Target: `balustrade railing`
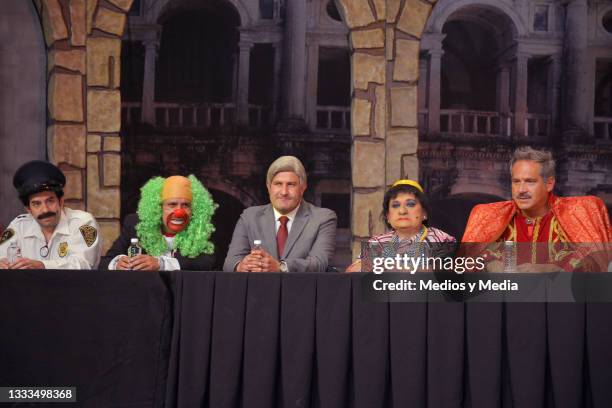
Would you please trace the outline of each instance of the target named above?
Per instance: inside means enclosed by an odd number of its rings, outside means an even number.
[[[155,116],[155,125],[164,128],[213,128],[236,124],[236,105],[232,103],[202,103],[198,104],[159,102],[155,102],[153,106]],[[271,121],[272,108],[268,106],[254,105],[248,105],[249,113],[249,126],[259,128],[269,125]],[[122,120],[124,124],[129,125],[141,122],[142,108],[140,102],[122,102]]]
[[[316,131],[331,131],[345,133],[350,132],[350,107],[346,106],[316,106]]]
[[[440,111],[440,134],[456,134],[480,136],[500,136],[509,137],[511,133],[511,114],[502,114],[498,112],[444,109]]]
[[[270,106],[249,104],[249,126],[255,128],[263,128],[272,125],[272,109]]]
[[[612,141],[612,117],[594,117],[593,127],[594,135],[596,140],[607,141]]]
[[[183,127],[204,128],[221,127],[235,123],[235,104],[231,103],[182,104],[180,103],[173,103],[157,102],[154,104],[155,116],[155,124],[160,127]]]
[[[531,138],[547,138],[551,133],[551,115],[547,114],[542,114],[526,113],[526,124],[525,128],[527,133],[527,136]]]
[[[121,111],[121,120],[124,125],[130,125],[141,122],[141,102],[122,102]]]
[[[440,110],[440,135],[490,136],[509,137],[513,132],[513,121],[514,117],[513,113],[503,113],[488,111],[460,110],[449,109]],[[539,139],[548,138],[551,133],[551,115],[547,114],[541,114],[527,113],[525,117],[525,122],[526,136],[533,139]],[[419,133],[424,134],[429,134],[428,119],[429,112],[425,110],[418,111],[419,127]],[[612,125],[604,125],[608,128],[603,129],[603,121],[600,121],[602,124],[601,134],[612,132]]]

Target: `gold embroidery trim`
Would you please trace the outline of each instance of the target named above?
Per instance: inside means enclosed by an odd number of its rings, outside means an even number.
[[[540,226],[542,218],[540,217],[536,217],[533,234],[531,248],[532,246],[531,260],[531,264],[535,264],[537,260],[537,240],[539,236],[540,230]]]

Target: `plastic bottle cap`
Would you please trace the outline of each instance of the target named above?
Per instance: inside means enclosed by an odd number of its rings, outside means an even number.
[[[138,238],[131,238],[130,242],[133,244],[137,244],[138,242]]]

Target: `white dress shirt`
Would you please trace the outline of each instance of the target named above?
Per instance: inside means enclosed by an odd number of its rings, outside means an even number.
[[[160,267],[160,271],[166,271],[181,270],[180,264],[178,260],[174,256],[176,251],[174,249],[174,236],[164,236],[168,250],[161,255],[157,257]],[[117,270],[117,264],[120,258],[128,254],[122,254],[114,257],[109,264],[108,269],[111,270]]]

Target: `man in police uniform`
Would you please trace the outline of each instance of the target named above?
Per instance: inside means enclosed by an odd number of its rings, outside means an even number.
[[[13,184],[28,213],[19,216],[12,221],[0,238],[0,269],[95,269],[99,263],[102,245],[95,218],[89,213],[64,207],[63,190],[66,180],[64,175],[56,166],[44,161],[31,161],[21,166],[14,175]],[[17,244],[19,255],[13,263],[9,262],[7,253],[13,242]]]

